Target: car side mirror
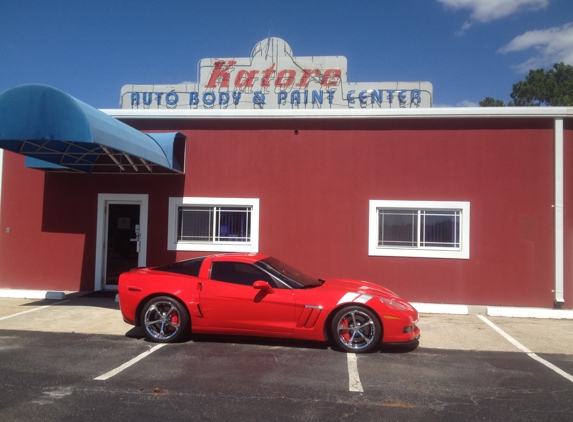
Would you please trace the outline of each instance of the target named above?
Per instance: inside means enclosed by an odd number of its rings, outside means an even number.
[[[255,281],[253,285],[253,288],[258,290],[262,290],[266,292],[267,293],[274,293],[274,289],[272,288],[268,282],[260,280],[261,281]]]

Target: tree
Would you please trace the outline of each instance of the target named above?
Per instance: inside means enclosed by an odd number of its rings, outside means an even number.
[[[482,100],[478,102],[481,107],[505,107],[505,105],[504,101],[495,99],[491,97],[487,97]]]
[[[531,70],[524,80],[520,81],[513,85],[513,90],[510,95],[513,101],[509,102],[507,106],[573,106],[573,66],[562,63],[556,63],[548,72],[543,69]],[[494,99],[487,96],[484,100],[480,101],[480,106],[485,107],[497,107],[505,105],[503,101]]]

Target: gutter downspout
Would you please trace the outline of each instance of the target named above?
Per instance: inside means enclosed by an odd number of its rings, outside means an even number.
[[[562,117],[556,117],[554,123],[554,154],[555,179],[554,183],[555,195],[554,213],[555,221],[555,266],[554,297],[555,305],[559,305],[565,302],[564,297],[564,123]]]

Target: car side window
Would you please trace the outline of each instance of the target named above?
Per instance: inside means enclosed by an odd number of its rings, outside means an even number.
[[[154,270],[159,271],[171,272],[174,273],[187,275],[197,277],[199,276],[199,273],[205,257],[196,258],[177,262],[163,266],[154,268]]]
[[[276,287],[275,283],[269,275],[250,264],[235,262],[216,261],[212,263],[210,278],[213,280],[248,286],[252,286],[255,281],[260,281],[260,280],[268,282],[272,287]]]

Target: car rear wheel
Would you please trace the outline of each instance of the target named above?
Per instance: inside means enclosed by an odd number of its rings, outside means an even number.
[[[378,346],[381,338],[381,324],[371,310],[357,306],[347,306],[338,311],[335,315],[332,321],[331,328],[332,337],[335,343],[342,349],[347,352],[354,353],[363,353],[371,351]]]
[[[145,330],[146,337],[151,341],[161,343],[172,343],[180,340],[188,333],[189,321],[188,313],[182,304],[174,298],[165,296],[159,296],[148,301],[143,308],[141,315],[142,324]]]

